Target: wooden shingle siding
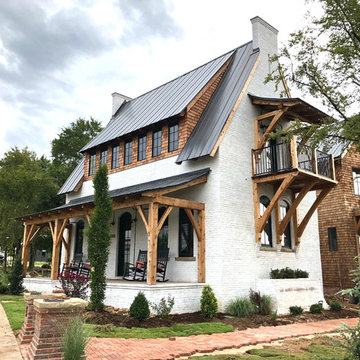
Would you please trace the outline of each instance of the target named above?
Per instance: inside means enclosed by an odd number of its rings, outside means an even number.
[[[321,256],[324,287],[331,288],[349,288],[354,286],[348,271],[354,270],[355,266],[354,258],[357,254],[357,248],[358,236],[356,236],[355,229],[353,211],[354,208],[360,208],[360,196],[355,195],[354,190],[353,181],[352,168],[360,167],[360,154],[350,150],[343,158],[336,161],[336,178],[339,183],[331,191],[318,208],[318,216]],[[330,251],[328,240],[328,228],[336,227],[338,247],[338,251]]]
[[[179,155],[191,133],[196,125],[200,117],[224,74],[229,63],[229,60],[211,80],[202,93],[193,103],[184,116],[180,116],[174,119],[168,119],[161,122],[160,125],[148,127],[146,130],[147,141],[146,148],[146,159],[137,162],[138,140],[138,136],[145,131],[138,131],[121,139],[108,144],[107,165],[109,174],[121,171],[127,169],[170,157]],[[168,153],[168,137],[169,125],[173,124],[176,119],[179,125],[179,140],[178,149]],[[154,130],[159,129],[161,126],[162,134],[161,154],[152,158],[152,134]],[[132,158],[132,163],[124,166],[124,145],[125,141],[130,139],[133,141]],[[111,158],[112,146],[119,143],[119,167],[111,170]],[[89,153],[86,153],[84,164],[84,180],[91,180],[94,176],[88,176],[89,162]],[[100,159],[100,151],[105,147],[102,145],[96,148],[96,171],[98,170]]]

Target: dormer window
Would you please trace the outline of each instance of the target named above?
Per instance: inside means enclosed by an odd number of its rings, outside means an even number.
[[[106,164],[107,164],[107,149],[102,149],[100,153],[100,163],[101,165]]]
[[[132,160],[132,140],[129,140],[125,142],[124,147],[124,165],[126,165],[131,164]]]
[[[112,148],[112,158],[111,169],[114,169],[119,167],[119,145],[114,145]]]
[[[146,147],[147,139],[146,134],[138,137],[138,161],[140,161],[146,159]]]
[[[162,133],[161,129],[158,130],[153,132],[152,143],[152,156],[155,157],[160,155],[161,153],[162,137]]]
[[[178,150],[178,143],[179,137],[178,132],[179,128],[178,127],[178,123],[176,123],[169,126],[168,137],[168,151],[171,152],[177,150]]]
[[[89,176],[94,175],[95,171],[96,159],[96,153],[92,153],[90,154],[89,165],[89,170],[88,174]]]

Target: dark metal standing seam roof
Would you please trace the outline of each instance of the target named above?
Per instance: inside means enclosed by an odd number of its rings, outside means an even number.
[[[57,194],[59,195],[68,193],[74,191],[76,187],[83,177],[84,175],[84,158],[82,158],[71,174],[67,179]]]
[[[131,195],[135,195],[140,194],[144,192],[151,191],[160,190],[173,187],[180,185],[186,184],[201,177],[210,173],[211,169],[209,168],[202,169],[173,176],[147,182],[130,186],[109,191],[110,198],[116,198]],[[27,215],[20,217],[15,219],[22,219],[26,217],[33,216],[54,211],[65,209],[86,204],[93,203],[94,201],[94,196],[90,195],[85,197],[74,199],[67,203],[61,206],[34,214]]]
[[[244,86],[259,55],[259,50],[253,50],[253,44],[250,42],[236,49],[236,50],[231,62],[209,102],[184,147],[182,151],[179,155],[176,161],[178,163],[187,160],[196,158],[210,154],[214,147],[226,122],[229,117]]]
[[[104,130],[79,151],[84,152],[89,149],[127,134],[176,115],[180,114],[234,53],[235,49],[183,75],[165,84],[122,105],[120,109],[113,119],[108,124]]]

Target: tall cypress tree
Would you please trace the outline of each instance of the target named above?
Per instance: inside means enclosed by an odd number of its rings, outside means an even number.
[[[110,243],[110,221],[113,209],[111,200],[109,194],[108,178],[106,165],[101,165],[95,176],[93,181],[94,191],[94,199],[95,209],[90,221],[90,225],[87,233],[89,245],[88,247],[90,263],[93,269],[91,276],[90,289],[91,287],[91,296],[90,298],[93,310],[98,311],[102,311],[104,308],[104,303],[106,284],[105,272],[108,259]]]

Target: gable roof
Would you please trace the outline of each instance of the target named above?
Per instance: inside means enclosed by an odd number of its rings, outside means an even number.
[[[234,54],[235,49],[201,66],[132,100],[123,104],[102,132],[99,134],[79,151],[84,152],[99,145],[115,139],[163,120],[180,114],[229,59]]]
[[[83,157],[70,175],[65,182],[58,192],[57,195],[65,194],[71,192],[75,190],[77,186],[84,176],[84,159]]]
[[[221,80],[185,145],[178,157],[175,163],[180,163],[183,161],[193,159],[211,154],[231,113],[236,105],[241,93],[245,87],[254,66],[259,55],[259,49],[253,50],[253,43],[249,42],[238,48],[236,50],[231,62]]]

